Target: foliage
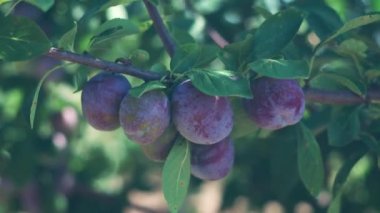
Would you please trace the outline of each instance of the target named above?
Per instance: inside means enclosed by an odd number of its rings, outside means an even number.
[[[306,203],[317,212],[380,212],[380,106],[380,61],[380,7],[378,1],[322,1],[267,1],[263,0],[205,1],[114,0],[78,1],[0,1],[0,212],[126,212],[141,208],[159,212],[191,212],[205,208],[191,198],[201,195],[208,184],[215,183],[220,191],[217,211],[245,208],[244,211],[263,210],[273,201],[279,202],[287,212],[292,212],[301,203]],[[234,169],[222,181],[210,182],[191,176],[191,142],[176,134],[176,140],[164,164],[154,164],[145,156],[139,144],[124,135],[121,129],[103,133],[90,126],[81,113],[80,93],[89,78],[101,71],[88,63],[58,60],[48,52],[53,46],[99,63],[105,60],[125,67],[124,73],[133,87],[128,94],[137,99],[154,90],[163,91],[170,99],[175,87],[188,78],[198,90],[209,96],[222,96],[230,101],[234,112],[234,127],[231,136],[235,149]],[[249,119],[242,101],[254,98],[251,89],[254,79],[264,77],[296,80],[303,87],[306,99],[306,109],[301,123],[273,131],[261,128]],[[144,5],[150,3],[157,7],[176,45],[176,51],[172,58],[167,54],[154,25],[157,20],[151,19]],[[157,191],[164,207],[141,201],[136,194],[154,195]],[[155,80],[145,80],[130,74],[130,70],[154,75]],[[220,38],[214,36],[216,32],[230,42],[220,46]],[[239,206],[239,200],[247,201],[249,206]],[[110,71],[113,67],[107,66],[104,71]],[[346,101],[349,105],[338,105]]]

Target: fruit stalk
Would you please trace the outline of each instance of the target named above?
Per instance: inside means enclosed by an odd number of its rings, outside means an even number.
[[[143,0],[143,1],[151,19],[152,19],[154,27],[163,43],[166,50],[170,56],[171,58],[174,55],[176,46],[174,41],[169,32],[165,26],[163,21],[158,10],[157,9],[149,0]]]

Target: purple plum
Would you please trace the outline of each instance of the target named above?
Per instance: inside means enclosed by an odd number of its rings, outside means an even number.
[[[217,143],[210,145],[204,145],[196,144],[192,143],[191,148],[191,172],[194,176],[204,180],[215,180],[220,179],[224,177],[229,173],[233,166],[234,160],[234,148],[233,143],[229,137],[228,137]]]
[[[128,138],[140,144],[147,144],[155,142],[164,132],[168,126],[170,122],[170,108],[169,101],[165,93],[157,90],[153,90],[145,93],[139,98],[134,97],[131,95],[127,95],[122,101],[120,108],[120,123],[124,131]]]
[[[190,81],[185,81],[177,86],[173,92],[172,101],[173,117],[173,121],[177,129],[183,137],[194,143],[201,144],[213,144],[218,142],[227,137],[231,132],[233,125],[233,112],[229,100],[225,97],[212,96],[204,94],[195,88]]]
[[[108,131],[117,129],[120,125],[119,120],[119,109],[121,101],[128,92],[131,87],[129,82],[123,75],[114,73],[107,73],[103,72],[98,74],[92,78],[84,85],[81,97],[82,109],[84,117],[87,119],[88,123],[96,129],[101,130]]]
[[[254,99],[245,100],[245,107],[251,119],[260,127],[265,129],[274,130],[282,128],[289,125],[292,125],[298,122],[302,119],[305,107],[305,100],[303,91],[296,80],[277,79],[265,77],[263,77],[253,81],[251,87]]]
[[[170,125],[158,139],[154,142],[149,144],[141,145],[142,151],[144,152],[145,156],[154,161],[158,162],[162,162],[165,160],[169,153],[174,143],[177,133],[176,129],[175,129],[174,125]]]

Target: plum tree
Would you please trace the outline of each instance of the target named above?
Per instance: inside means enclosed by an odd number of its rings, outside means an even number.
[[[226,176],[233,167],[234,157],[234,148],[232,140],[228,137],[219,142],[211,145],[204,145],[196,144],[192,143],[191,148],[191,173],[195,176],[201,179],[208,180],[215,180],[220,179]]]
[[[203,93],[198,90],[192,85],[191,81],[185,81],[178,85],[173,92],[172,100],[173,112],[173,121],[178,131],[187,139],[192,142],[200,144],[213,144],[218,142],[229,135],[233,126],[233,115],[232,108],[229,101],[226,97],[210,96]]]
[[[244,100],[246,109],[250,117],[259,127],[272,130],[280,129],[286,126],[295,124],[302,118],[305,107],[304,93],[296,80],[277,79],[266,77],[256,79],[252,82],[251,87],[254,99]]]
[[[120,123],[123,129],[125,134],[132,140],[138,143],[143,144],[147,144],[155,142],[163,133],[168,126],[170,122],[170,106],[169,101],[165,93],[157,90],[153,90],[145,93],[139,98],[133,96],[129,94],[125,96],[121,103],[120,108]]]
[[[154,142],[149,144],[145,144],[141,145],[142,150],[147,158],[151,159],[151,160],[159,162],[163,162],[166,158],[168,155],[170,150],[174,143],[176,136],[177,131],[176,130],[174,126],[175,125],[170,125],[158,139]]]
[[[130,83],[123,75],[114,73],[105,73],[103,72],[98,74],[92,78],[84,85],[81,97],[82,110],[84,116],[87,120],[90,125],[99,130],[107,131],[116,129],[120,126],[119,119],[119,109],[121,101],[128,92],[131,87]]]

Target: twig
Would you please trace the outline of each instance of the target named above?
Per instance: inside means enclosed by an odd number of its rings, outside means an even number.
[[[143,70],[129,65],[128,66],[96,58],[88,55],[84,55],[73,53],[68,51],[60,50],[56,48],[51,48],[49,52],[46,55],[55,59],[64,60],[108,71],[122,73],[126,74],[146,80],[160,80],[163,76],[153,72],[147,70]],[[380,102],[380,89],[378,90],[373,89],[369,91],[367,97],[363,98],[351,92],[347,91],[330,91],[312,88],[304,89],[306,100],[310,102],[315,102],[327,104],[338,104],[343,105],[358,104],[370,102]]]
[[[331,91],[312,88],[306,88],[308,89],[304,89],[305,96],[307,101],[311,102],[315,102],[325,104],[348,105],[367,103],[380,102],[380,90],[376,89],[369,90],[366,97],[361,97],[349,91]]]
[[[171,57],[173,57],[175,50],[176,46],[174,41],[164,24],[164,23],[156,7],[148,0],[143,0],[144,3],[151,18],[153,22],[153,24],[158,34],[161,39],[166,50],[170,56]]]
[[[206,30],[209,36],[220,48],[224,48],[225,46],[229,44],[229,43],[223,36],[222,37],[220,33],[210,26],[208,26],[207,25]]]
[[[361,97],[349,91],[331,91],[312,88],[304,88],[305,97],[307,101],[321,103],[326,104],[345,105],[349,105],[367,103],[380,102],[380,89],[376,90],[372,90],[368,91],[367,97]],[[218,46],[222,48],[230,43],[217,31],[211,27],[207,25],[206,29],[210,37]],[[187,7],[194,11],[191,4],[187,0]]]
[[[223,48],[230,43],[216,30],[211,26],[210,26],[208,22],[206,20],[206,31],[208,35],[214,42],[216,44],[221,48]],[[185,6],[187,10],[191,12],[194,16],[201,16],[195,9],[191,0],[185,0]]]
[[[150,71],[137,68],[131,65],[125,65],[107,61],[87,55],[75,53],[55,48],[51,48],[46,55],[53,58],[77,63],[80,64],[108,71],[127,74],[133,76],[149,81],[150,80],[158,80],[164,77],[156,73]]]

